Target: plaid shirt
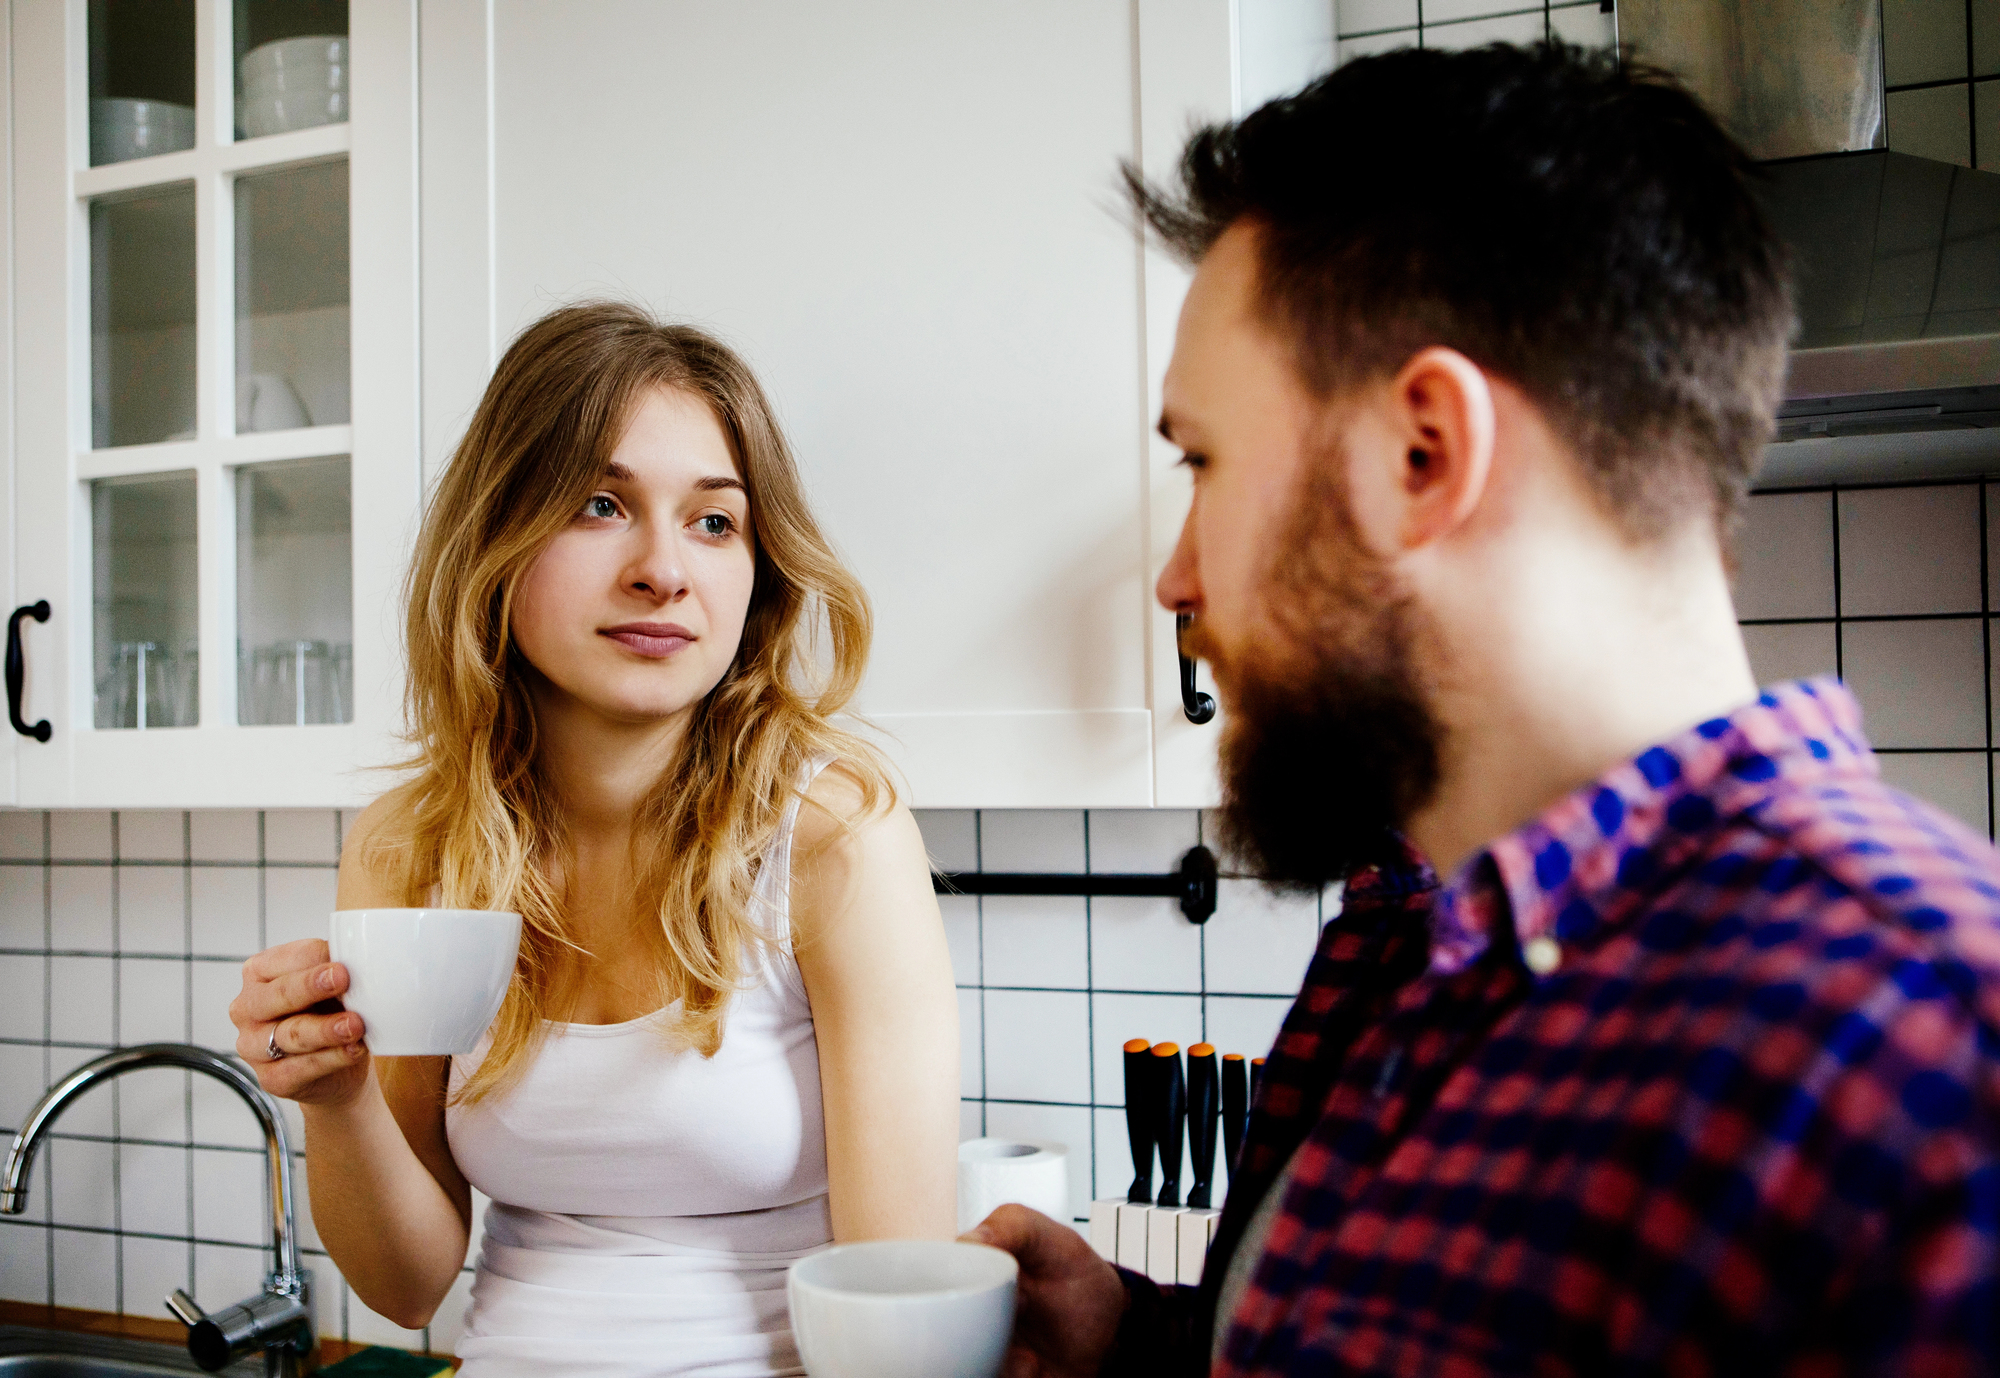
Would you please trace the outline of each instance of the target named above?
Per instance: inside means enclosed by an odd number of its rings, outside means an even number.
[[[1957,823],[1880,783],[1849,694],[1824,680],[1784,687],[1620,766],[1473,858],[1441,893],[1416,858],[1356,878],[1341,919],[1329,925],[1273,1051],[1203,1288],[1161,1288],[1127,1273],[1131,1303],[1106,1375],[1205,1374],[1218,1280],[1260,1198],[1291,1162],[1281,1204],[1225,1341],[1217,1374],[1964,1374],[2000,1372],[2000,853]],[[1536,976],[1522,953],[1560,961]]]

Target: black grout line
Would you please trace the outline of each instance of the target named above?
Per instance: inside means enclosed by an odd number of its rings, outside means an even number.
[[[1982,667],[1982,693],[1985,708],[1983,726],[1988,753],[1986,789],[1987,829],[1989,840],[1995,836],[1993,762],[1990,754],[1994,745],[1992,684],[1993,680],[1991,621],[1987,615],[1991,610],[1991,566],[1989,544],[1989,521],[1988,498],[1990,485],[1983,482],[1979,485],[1979,530]],[[1968,47],[1970,51],[1970,18],[1971,0],[1967,0],[1968,16]]]

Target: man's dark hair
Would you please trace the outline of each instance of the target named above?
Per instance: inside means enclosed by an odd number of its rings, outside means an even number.
[[[1301,379],[1318,396],[1392,373],[1424,346],[1446,345],[1522,389],[1580,458],[1596,491],[1630,534],[1648,538],[1680,524],[1705,499],[1726,530],[1772,429],[1793,321],[1786,255],[1754,201],[1750,158],[1671,76],[1602,54],[1553,44],[1463,51],[1405,50],[1359,59],[1236,122],[1199,129],[1183,153],[1178,191],[1151,186],[1128,164],[1124,176],[1141,214],[1176,253],[1194,263],[1237,221],[1258,226],[1262,306],[1268,321],[1294,343]]]

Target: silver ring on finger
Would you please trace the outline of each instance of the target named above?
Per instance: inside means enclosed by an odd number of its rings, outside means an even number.
[[[270,1032],[267,1043],[267,1050],[268,1060],[274,1062],[283,1059],[286,1055],[284,1051],[279,1048],[276,1037],[276,1031],[277,1025],[274,1024]]]

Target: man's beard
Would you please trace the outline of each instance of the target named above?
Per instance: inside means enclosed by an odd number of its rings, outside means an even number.
[[[1313,889],[1396,854],[1391,833],[1401,829],[1437,788],[1442,733],[1421,689],[1414,661],[1421,614],[1379,561],[1363,548],[1349,516],[1346,494],[1326,467],[1303,489],[1299,519],[1277,547],[1265,582],[1264,635],[1217,672],[1232,700],[1220,749],[1223,783],[1220,828],[1222,846],[1255,874],[1283,888]]]

